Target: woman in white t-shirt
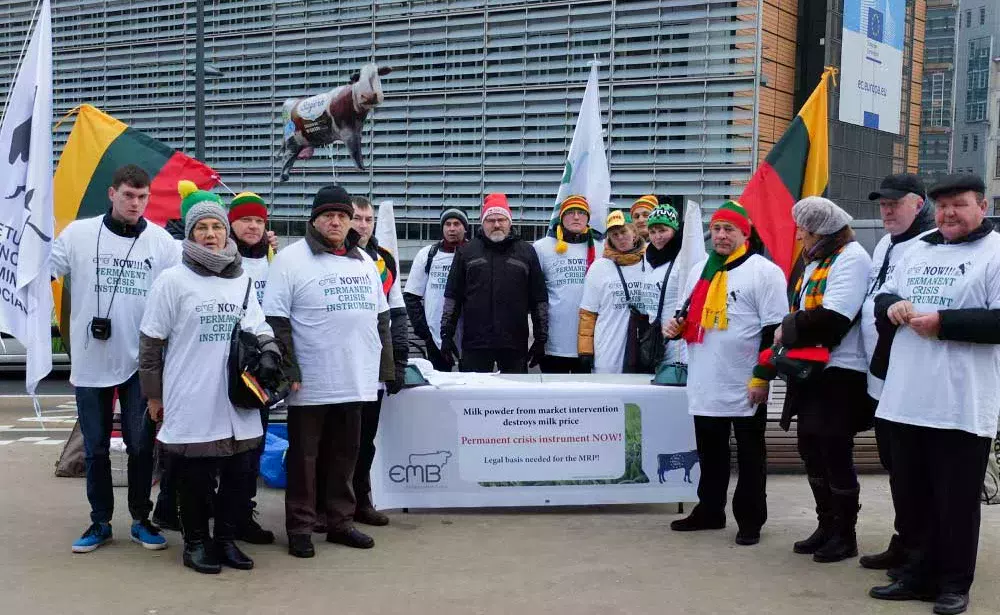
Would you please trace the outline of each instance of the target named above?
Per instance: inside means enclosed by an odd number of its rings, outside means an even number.
[[[861,338],[859,315],[867,290],[867,278],[872,260],[855,239],[850,215],[832,202],[822,197],[807,197],[794,206],[793,213],[806,264],[801,276],[793,284],[792,312],[784,319],[774,340],[788,349],[788,357],[809,355],[802,365],[812,365],[814,373],[805,379],[789,377],[781,426],[788,430],[792,416],[797,416],[798,449],[805,466],[818,514],[818,528],[811,536],[794,544],[795,553],[811,554],[816,562],[833,562],[857,556],[856,528],[860,490],[852,455],[854,435],[871,427],[875,408],[867,394],[867,363]]]
[[[227,370],[231,332],[237,323],[265,343],[260,376],[265,383],[280,377],[280,352],[254,293],[251,279],[244,271],[221,201],[211,193],[200,191],[199,201],[186,212],[182,263],[165,271],[154,283],[140,329],[140,379],[149,403],[150,417],[164,423],[157,436],[169,456],[176,481],[184,543],[183,564],[201,573],[219,573],[222,565],[250,570],[254,563],[234,544],[238,524],[244,521],[250,476],[254,471],[254,452],[264,436],[259,412],[236,409],[229,400]],[[210,542],[207,504],[212,500],[216,473],[221,477],[215,511],[214,542]]]
[[[607,236],[603,257],[594,262],[586,275],[580,309],[578,336],[578,351],[583,372],[604,373],[621,373],[629,371],[628,366],[636,357],[637,348],[629,349],[629,321],[633,311],[645,318],[646,312],[643,293],[644,277],[648,266],[643,258],[646,245],[621,211],[614,211],[607,217]]]
[[[679,215],[675,208],[668,204],[660,204],[649,216],[645,222],[650,239],[644,255],[647,266],[644,284],[644,302],[650,325],[658,330],[673,316],[678,299],[688,272],[675,269],[682,239],[679,233],[680,222]],[[680,362],[687,363],[686,342],[682,339],[666,343],[664,361],[668,363]]]

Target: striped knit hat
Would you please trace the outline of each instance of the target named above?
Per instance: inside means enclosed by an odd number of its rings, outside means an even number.
[[[655,209],[659,206],[658,198],[654,195],[645,195],[642,196],[634,202],[630,209],[630,214],[634,216],[636,211],[642,209],[647,209],[651,211]]]
[[[713,213],[709,224],[719,221],[725,221],[737,227],[745,236],[749,237],[751,233],[751,221],[744,207],[735,201],[726,201]]]
[[[586,212],[589,220],[590,212],[589,205],[585,197],[580,195],[571,195],[562,202],[559,212],[559,220],[556,225],[556,242],[555,251],[559,254],[565,253],[568,248],[568,244],[564,240],[563,236],[564,230],[561,222],[562,218],[567,212],[575,210]],[[588,226],[587,231],[590,230]]]
[[[257,194],[250,192],[243,192],[236,195],[231,201],[228,216],[230,223],[243,217],[254,216],[267,220],[268,214],[265,201]]]

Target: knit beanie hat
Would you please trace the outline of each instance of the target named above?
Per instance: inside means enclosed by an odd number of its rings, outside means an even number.
[[[342,211],[352,218],[354,211],[350,196],[344,188],[336,184],[323,187],[319,190],[314,198],[313,204],[310,216],[310,222],[312,222],[323,213],[330,211]]]
[[[649,216],[647,220],[647,228],[657,224],[664,225],[675,230],[679,230],[679,217],[675,208],[670,205],[663,204],[655,208]]]
[[[717,221],[725,221],[737,227],[743,234],[749,238],[751,231],[751,221],[745,209],[737,201],[726,201],[712,215],[709,225]]]
[[[254,216],[267,220],[268,214],[265,201],[257,194],[250,192],[243,192],[236,195],[230,203],[228,217],[230,223],[243,217]]]
[[[651,211],[655,209],[659,206],[658,198],[654,195],[645,195],[637,199],[631,207],[630,210],[630,214],[634,215],[637,210],[646,209]]]
[[[178,183],[178,191],[181,197],[180,212],[182,220],[186,220],[188,211],[196,204],[200,202],[207,201],[215,202],[221,206],[224,205],[221,197],[212,192],[205,190],[200,190],[194,182],[189,180],[180,180]]]
[[[213,218],[220,221],[225,227],[227,237],[230,233],[231,229],[226,210],[221,201],[204,200],[196,203],[189,208],[184,218],[185,232],[185,237],[190,239],[194,228],[199,221],[208,218]]]
[[[581,195],[571,195],[562,202],[559,212],[559,221],[556,225],[556,244],[555,249],[556,253],[561,254],[565,253],[568,248],[563,236],[564,230],[561,221],[563,216],[570,211],[582,211],[586,213],[589,220],[590,212],[589,205],[585,197]],[[587,231],[590,230],[588,226]]]
[[[461,210],[457,208],[449,208],[442,212],[440,219],[440,224],[443,230],[445,222],[450,219],[458,219],[468,233],[470,227],[470,223],[466,214]]]
[[[506,217],[512,221],[512,214],[505,194],[499,193],[492,193],[485,196],[481,216],[481,222],[491,215],[501,215]]]

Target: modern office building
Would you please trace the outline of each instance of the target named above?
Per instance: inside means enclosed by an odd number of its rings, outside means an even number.
[[[955,104],[952,152],[952,170],[974,173],[984,177],[987,170],[987,140],[991,122],[996,122],[998,118],[990,118],[987,111],[989,105],[990,77],[992,58],[1000,54],[1000,5],[994,0],[960,0],[958,10],[958,30],[955,67]]]
[[[840,63],[841,1],[828,0],[209,0],[204,3],[205,55],[215,77],[207,81],[205,157],[231,188],[256,190],[274,204],[274,218],[291,221],[278,231],[297,234],[316,188],[337,179],[351,191],[394,200],[403,236],[417,240],[435,233],[437,213],[446,205],[477,212],[483,192],[506,191],[527,235],[536,234],[550,214],[591,61],[598,58],[614,201],[623,207],[646,192],[699,200],[709,209],[739,193],[755,167],[774,144],[817,81],[824,65]],[[196,1],[142,0],[53,0],[57,114],[87,102],[175,147],[194,153],[195,114]],[[899,135],[838,122],[836,89],[831,96],[831,195],[860,218],[876,217],[865,196],[884,173],[917,168],[923,52],[924,0],[907,1],[901,126]],[[364,134],[366,171],[355,170],[341,145],[298,164],[289,182],[278,183],[282,100],[338,87],[369,60],[394,70],[382,80],[386,101],[370,117]],[[0,10],[0,88],[9,84],[35,1],[2,0]]]
[[[924,66],[922,94],[922,113],[919,168],[925,182],[932,183],[935,178],[948,173],[951,165],[951,153],[954,113],[955,75],[955,51],[959,0],[927,0]]]

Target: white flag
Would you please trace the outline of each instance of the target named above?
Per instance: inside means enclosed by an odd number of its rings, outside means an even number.
[[[684,209],[684,222],[681,248],[675,262],[675,268],[682,276],[682,288],[692,268],[707,257],[701,208],[698,202],[687,200]],[[665,315],[664,322],[669,319]]]
[[[394,214],[394,204],[392,200],[386,200],[381,202],[378,208],[377,217],[374,235],[379,246],[389,251],[397,261],[397,266],[399,266],[400,259],[398,251],[398,244]],[[395,276],[400,272],[393,272]]]
[[[611,185],[602,126],[600,96],[598,84],[598,62],[594,61],[591,65],[591,70],[556,200],[552,223],[558,223],[559,206],[566,197],[573,195],[584,195],[591,209],[590,226],[604,233],[611,191]]]
[[[49,269],[49,258],[54,230],[53,204],[52,79],[51,17],[49,0],[42,0],[34,31],[9,96],[6,110],[0,125],[0,234],[0,328],[18,339],[27,348],[26,389],[33,394],[37,383],[49,373],[52,365],[51,330],[53,303]]]

